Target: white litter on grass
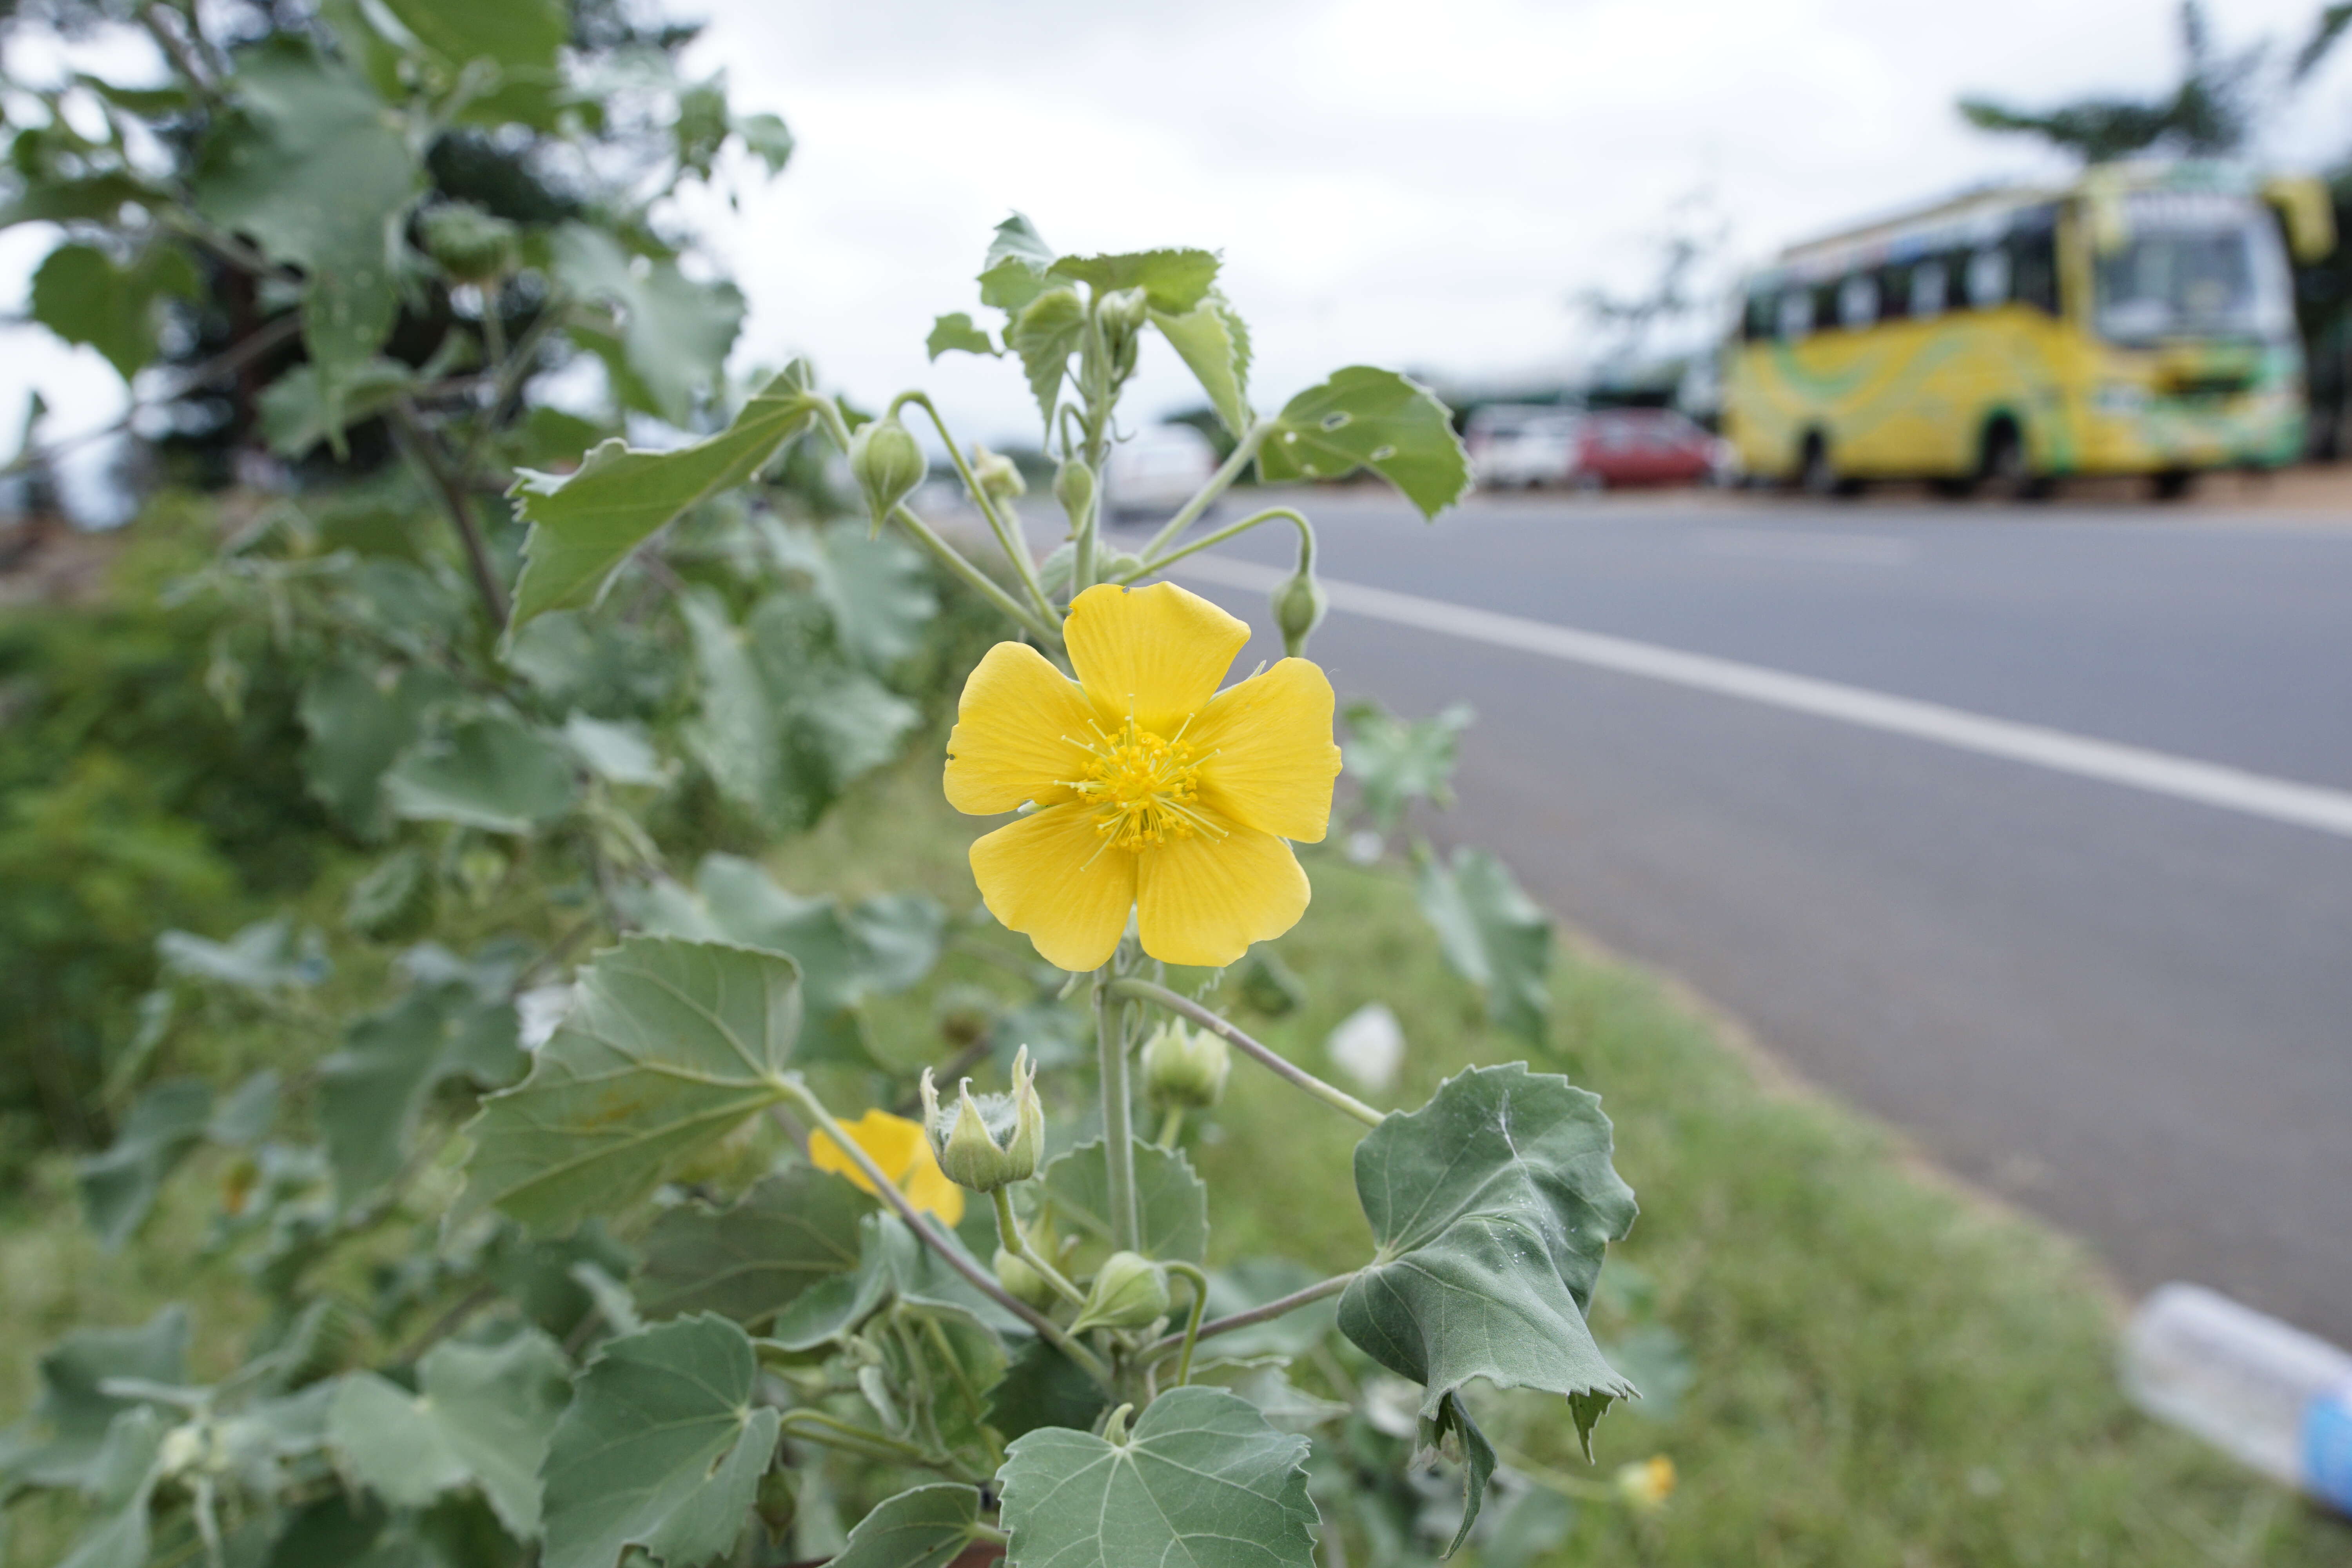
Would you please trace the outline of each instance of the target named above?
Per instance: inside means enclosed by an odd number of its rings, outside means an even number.
[[[1381,835],[1370,829],[1358,829],[1349,834],[1344,843],[1344,853],[1354,865],[1368,867],[1377,863],[1385,852],[1385,843]]]
[[[1327,1054],[1340,1071],[1362,1089],[1375,1092],[1387,1090],[1393,1083],[1403,1061],[1406,1045],[1397,1016],[1383,1004],[1374,1002],[1362,1006],[1341,1022],[1327,1038]]]
[[[570,1012],[575,997],[575,985],[568,983],[541,986],[523,991],[515,997],[519,1043],[525,1051],[536,1052],[551,1039]]]

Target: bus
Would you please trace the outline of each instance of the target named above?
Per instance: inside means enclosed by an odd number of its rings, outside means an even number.
[[[2261,181],[2235,165],[2182,161],[2096,165],[2066,188],[1985,190],[1793,247],[1745,280],[1723,364],[1724,429],[1748,475],[1822,494],[1850,494],[1873,479],[1929,479],[1949,494],[1985,487],[2022,500],[2066,475],[2146,475],[2163,495],[2183,492],[2200,469],[2278,467],[2302,456],[2306,412],[2288,256],[2315,260],[2334,248],[2333,215],[2324,184],[2305,177]]]

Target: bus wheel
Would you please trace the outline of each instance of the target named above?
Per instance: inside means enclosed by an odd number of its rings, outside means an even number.
[[[2178,501],[2188,496],[2195,487],[2197,477],[2192,469],[2168,469],[2155,474],[2151,479],[2151,490],[2155,499],[2160,501]]]
[[[2014,423],[2003,417],[1990,426],[1985,434],[1979,468],[1980,485],[1994,500],[2022,501],[2046,500],[2050,493],[2049,481],[2033,475],[2022,434]]]

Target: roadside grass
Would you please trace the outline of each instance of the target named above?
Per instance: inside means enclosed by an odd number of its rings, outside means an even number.
[[[1474,1390],[1482,1421],[1536,1462],[1603,1479],[1617,1463],[1665,1453],[1682,1483],[1658,1515],[1587,1505],[1557,1563],[1982,1568],[2008,1565],[2337,1564],[2352,1560],[2352,1531],[2133,1413],[2115,1386],[2116,1306],[2094,1265],[2072,1242],[1923,1172],[1895,1136],[1823,1100],[1762,1082],[1752,1060],[1657,980],[1604,958],[1567,951],[1556,966],[1554,1047],[1536,1062],[1601,1093],[1617,1128],[1617,1161],[1645,1212],[1610,1267],[1645,1284],[1651,1312],[1685,1343],[1695,1378],[1670,1409],[1620,1406],[1597,1429],[1598,1469],[1586,1468],[1558,1401]],[[134,1323],[173,1297],[192,1302],[200,1375],[226,1370],[257,1313],[233,1267],[203,1255],[210,1177],[201,1159],[181,1173],[138,1244],[110,1256],[81,1232],[67,1164],[50,1156],[0,1216],[0,1421],[30,1402],[37,1351],[73,1322]],[[1445,969],[1402,876],[1308,850],[1316,902],[1279,951],[1307,984],[1307,1003],[1286,1018],[1246,1017],[1268,1043],[1319,1071],[1328,1030],[1367,1001],[1394,1009],[1410,1046],[1400,1080],[1376,1104],[1414,1106],[1453,1071],[1528,1054],[1486,1024],[1476,995]],[[1186,1140],[1217,1194],[1216,1260],[1282,1252],[1337,1270],[1362,1261],[1370,1239],[1352,1190],[1349,1155],[1360,1130],[1241,1062],[1224,1104]],[[961,851],[981,825],[952,816],[939,801],[935,744],[914,754],[771,862],[786,886],[861,894],[918,887],[966,911],[975,903]],[[60,1534],[39,1509],[23,1516],[7,1563],[43,1563]],[[929,1006],[892,1004],[877,1026],[912,1040]],[[1595,1321],[1606,1343],[1627,1328],[1622,1291],[1606,1290]]]

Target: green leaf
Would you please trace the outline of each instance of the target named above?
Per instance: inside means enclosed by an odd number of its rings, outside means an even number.
[[[572,1402],[557,1425],[545,1466],[545,1568],[613,1568],[633,1544],[669,1568],[690,1568],[731,1548],[745,1527],[759,1482],[775,1449],[780,1417],[774,1409],[751,1405],[759,1373],[751,1344],[740,1327],[722,1318],[703,1314],[609,1342],[579,1379]]]
[[[1206,1316],[1215,1318],[1259,1307],[1317,1283],[1323,1276],[1302,1264],[1283,1258],[1243,1258],[1211,1274]],[[1337,1305],[1327,1299],[1271,1320],[1223,1334],[1202,1347],[1204,1355],[1212,1347],[1217,1355],[1245,1359],[1269,1354],[1295,1357],[1307,1354],[1333,1329]]]
[[[1429,519],[1461,498],[1470,485],[1467,460],[1445,407],[1426,389],[1395,372],[1353,365],[1293,397],[1276,417],[1276,426],[1259,452],[1260,474],[1267,481],[1340,479],[1365,466],[1380,473]]]
[[[672,260],[633,258],[611,234],[575,221],[559,227],[551,237],[551,270],[562,286],[584,298],[607,300],[621,312],[616,330],[574,328],[574,336],[605,360],[617,395],[625,405],[682,427],[691,421],[700,396],[715,388],[745,310],[742,293],[731,282],[694,282]]]
[[[979,278],[982,304],[1016,313],[1045,289],[1045,271],[1055,257],[1028,218],[1016,211],[996,227]]]
[[[696,589],[680,601],[704,684],[700,710],[686,728],[685,741],[721,794],[780,832],[800,831],[814,825],[849,784],[891,759],[921,716],[914,706],[831,650],[829,635],[811,622],[824,618],[814,600],[787,589],[770,594],[738,627],[715,593]]]
[[[830,1568],[943,1568],[977,1538],[981,1497],[976,1488],[958,1483],[935,1483],[917,1487],[882,1501],[851,1531],[844,1549],[831,1559]]]
[[[1549,920],[1517,886],[1502,863],[1486,851],[1458,847],[1449,867],[1432,854],[1423,858],[1415,889],[1422,912],[1435,931],[1449,965],[1483,990],[1490,1020],[1536,1047],[1546,1044],[1550,995],[1549,978],[1553,937]]]
[[[1199,1262],[1205,1257],[1207,1235],[1206,1190],[1183,1153],[1138,1141],[1134,1146],[1136,1194],[1139,1223],[1139,1245],[1133,1249],[1157,1260]],[[1045,1208],[1060,1243],[1078,1242],[1066,1258],[1055,1259],[1067,1270],[1087,1275],[1114,1249],[1108,1210],[1108,1145],[1098,1137],[1047,1163],[1041,1173]]]
[[[1496,1465],[1496,1453],[1469,1413],[1458,1389],[1442,1395],[1434,1416],[1424,1416],[1421,1422],[1421,1450],[1412,1462],[1416,1468],[1440,1454],[1463,1466],[1465,1501],[1461,1524],[1443,1555],[1450,1558],[1468,1538],[1481,1510],[1487,1488]]]
[[[122,1410],[110,1423],[83,1489],[105,1514],[100,1523],[85,1535],[58,1568],[146,1568],[150,1548],[149,1510],[152,1494],[160,1477],[160,1452],[170,1422],[152,1407]]]
[[[571,1395],[570,1367],[551,1338],[527,1327],[495,1347],[445,1342],[424,1357],[418,1367],[419,1391],[415,1394],[371,1373],[353,1373],[338,1387],[327,1416],[327,1438],[349,1476],[397,1508],[424,1508],[443,1493],[466,1485],[478,1485],[509,1532],[526,1542],[538,1534],[541,1505],[540,1470],[561,1413]]]
[[[321,442],[338,437],[342,431],[392,405],[415,381],[415,372],[404,363],[376,356],[345,369],[341,377],[339,404],[330,406],[317,365],[306,363],[285,372],[261,392],[258,402],[262,435],[272,450],[289,459],[301,457]]]
[[[152,245],[126,267],[119,267],[107,252],[92,245],[68,242],[51,252],[33,276],[30,290],[31,315],[66,342],[93,346],[126,381],[152,360],[157,350],[161,301],[167,296],[194,300],[201,294],[199,280],[184,252],[168,244]]]
[[[1190,1386],[1169,1391],[1148,1405],[1123,1443],[1062,1427],[1034,1430],[1011,1445],[999,1479],[1012,1568],[1133,1568],[1135,1564],[1181,1562],[1192,1568],[1311,1568],[1319,1521],[1304,1475],[1307,1440],[1277,1431],[1248,1403],[1223,1389]]]
[[[461,68],[476,60],[488,60],[509,71],[552,71],[569,36],[569,12],[558,0],[500,0],[497,5],[484,5],[476,0],[381,0],[422,48],[446,65]]]
[[[413,666],[388,682],[357,664],[339,662],[326,665],[303,683],[297,708],[308,737],[299,758],[308,787],[341,823],[366,840],[380,839],[393,821],[382,795],[382,778],[396,758],[422,733],[427,711],[457,693],[448,679]]]
[[[279,43],[243,52],[230,83],[243,113],[225,120],[205,146],[194,189],[194,205],[214,224],[251,236],[273,260],[301,268],[308,277],[303,306],[304,339],[318,375],[331,428],[340,429],[339,404],[350,378],[378,352],[389,332],[397,310],[399,236],[408,208],[424,186],[423,173],[400,127],[358,75],[298,44]]]
[[[633,721],[606,721],[577,710],[568,715],[561,731],[565,745],[583,766],[605,782],[623,785],[658,786],[667,782],[669,775],[645,726]]]
[[[1407,721],[1389,713],[1375,700],[1351,701],[1345,710],[1346,739],[1343,748],[1345,773],[1356,784],[1364,807],[1381,834],[1394,832],[1412,802],[1425,799],[1441,807],[1452,805],[1451,779],[1457,762],[1459,736],[1475,718],[1472,709],[1463,704],[1451,705],[1432,719]]]
[[[1252,349],[1246,326],[1220,293],[1211,289],[1196,305],[1181,313],[1154,309],[1151,320],[1194,374],[1222,422],[1236,438],[1245,435],[1254,419],[1248,402],[1247,384]]]
[[[596,603],[628,554],[662,527],[713,495],[747,482],[814,420],[803,366],[782,372],[744,405],[725,431],[691,445],[667,451],[633,450],[615,438],[600,444],[568,476],[521,470],[511,492],[530,527],[510,626],[517,628],[549,610]]]
[[[987,332],[976,326],[967,312],[955,312],[939,316],[926,341],[928,358],[935,362],[944,352],[960,352],[993,357],[1000,352]]]
[[[770,536],[780,563],[808,576],[813,589],[830,613],[836,643],[860,664],[878,674],[921,649],[925,629],[938,615],[939,603],[928,565],[919,552],[897,536],[874,534],[856,520],[842,520],[824,529],[782,528]]]
[[[732,128],[748,151],[766,163],[771,179],[783,172],[795,148],[795,140],[784,121],[773,113],[761,112],[735,118]]]
[[[606,952],[579,973],[577,999],[565,1023],[536,1054],[526,1081],[489,1099],[467,1128],[474,1142],[460,1219],[494,1204],[538,1230],[560,1230],[589,1215],[614,1210],[648,1192],[674,1162],[723,1137],[747,1118],[782,1098],[780,1080],[798,1031],[800,1006],[796,968],[788,958],[719,945],[639,936]]]
[[[875,1201],[842,1177],[806,1166],[796,1166],[757,1182],[735,1205],[723,1210],[697,1201],[668,1209],[658,1217],[644,1242],[644,1264],[637,1289],[644,1312],[656,1319],[699,1311],[716,1312],[751,1327],[765,1321],[820,1280],[849,1273],[861,1261],[860,1219],[874,1211]]]
[[[119,221],[125,205],[149,206],[167,198],[130,172],[110,171],[82,177],[45,177],[26,182],[0,200],[0,231],[28,221],[62,223],[82,220],[111,225]]]
[[[1473,1378],[1567,1395],[1588,1454],[1591,1425],[1610,1401],[1635,1392],[1608,1364],[1587,1327],[1585,1313],[1609,1242],[1624,1237],[1636,1213],[1633,1196],[1611,1165],[1612,1132],[1596,1098],[1560,1078],[1514,1065],[1468,1070],[1447,1080],[1423,1110],[1390,1116],[1358,1145],[1354,1159],[1357,1189],[1380,1250],[1339,1299],[1339,1325],[1348,1337],[1384,1367],[1425,1384],[1423,1417],[1436,1421],[1447,1398]]]
[[[102,1384],[119,1379],[172,1387],[184,1383],[189,1329],[186,1309],[175,1303],[161,1309],[140,1328],[79,1328],[69,1331],[38,1358],[40,1391],[28,1425],[32,1439],[0,1467],[0,1492],[16,1485],[93,1489],[103,1479],[100,1460],[111,1426],[120,1415],[138,1408],[142,1402],[102,1391]]]
[[[167,975],[195,980],[258,994],[313,987],[325,979],[331,970],[320,932],[307,927],[298,931],[290,917],[282,915],[245,926],[226,942],[215,942],[185,931],[167,931],[156,939],[159,965]]]
[[[560,741],[514,718],[487,713],[463,722],[446,734],[426,739],[407,750],[383,777],[383,796],[394,815],[404,819],[448,822],[497,833],[524,834],[567,813],[578,796],[579,784],[574,758]]]
[[[1193,1369],[1194,1380],[1229,1388],[1258,1409],[1270,1424],[1286,1432],[1306,1433],[1350,1415],[1352,1407],[1343,1403],[1321,1398],[1297,1386],[1281,1365],[1232,1363],[1220,1366],[1196,1359]],[[1204,1355],[1214,1351],[1213,1342],[1202,1348]]]
[[[513,1081],[527,1061],[518,1045],[514,1007],[503,994],[481,994],[461,984],[418,984],[398,1001],[350,1024],[341,1048],[319,1064],[320,1121],[341,1202],[348,1205],[393,1178],[401,1168],[423,1110],[441,1084],[461,1079],[488,1089]]]
[[[1087,283],[1097,295],[1135,287],[1144,289],[1150,310],[1180,316],[1195,309],[1209,296],[1221,263],[1217,254],[1193,247],[1079,258],[1063,257],[1051,262],[1048,274]]]
[[[139,1226],[152,1208],[164,1177],[205,1137],[212,1111],[212,1090],[202,1079],[180,1077],[150,1085],[134,1103],[105,1153],[79,1161],[77,1173],[82,1194],[85,1221],[110,1251],[120,1247]]]
[[[1021,358],[1028,382],[1045,418],[1050,423],[1070,356],[1081,347],[1087,329],[1087,312],[1075,289],[1058,286],[1040,293],[1016,314],[1006,334],[1007,346]]]
[[[876,1211],[862,1218],[859,1263],[856,1273],[817,1281],[776,1316],[766,1338],[789,1351],[805,1351],[853,1331],[875,1312],[894,1300],[926,1309],[942,1309],[960,1312],[998,1335],[1028,1333],[1025,1324],[976,1288],[922,1243],[895,1214]],[[971,1261],[959,1238],[947,1234],[946,1243]]]
[[[1090,1428],[1108,1403],[1107,1394],[1092,1376],[1045,1339],[1034,1337],[1013,1357],[1003,1378],[990,1393],[988,1421],[1007,1442],[1043,1427]]]
[[[934,900],[913,894],[881,898],[849,906],[835,896],[800,897],[778,886],[756,862],[716,852],[703,858],[693,892],[666,882],[655,888],[636,914],[646,931],[790,954],[800,965],[804,1013],[799,1057],[863,1066],[870,1062],[861,1006],[868,995],[897,994],[920,981],[936,961],[944,934],[946,914]]]

